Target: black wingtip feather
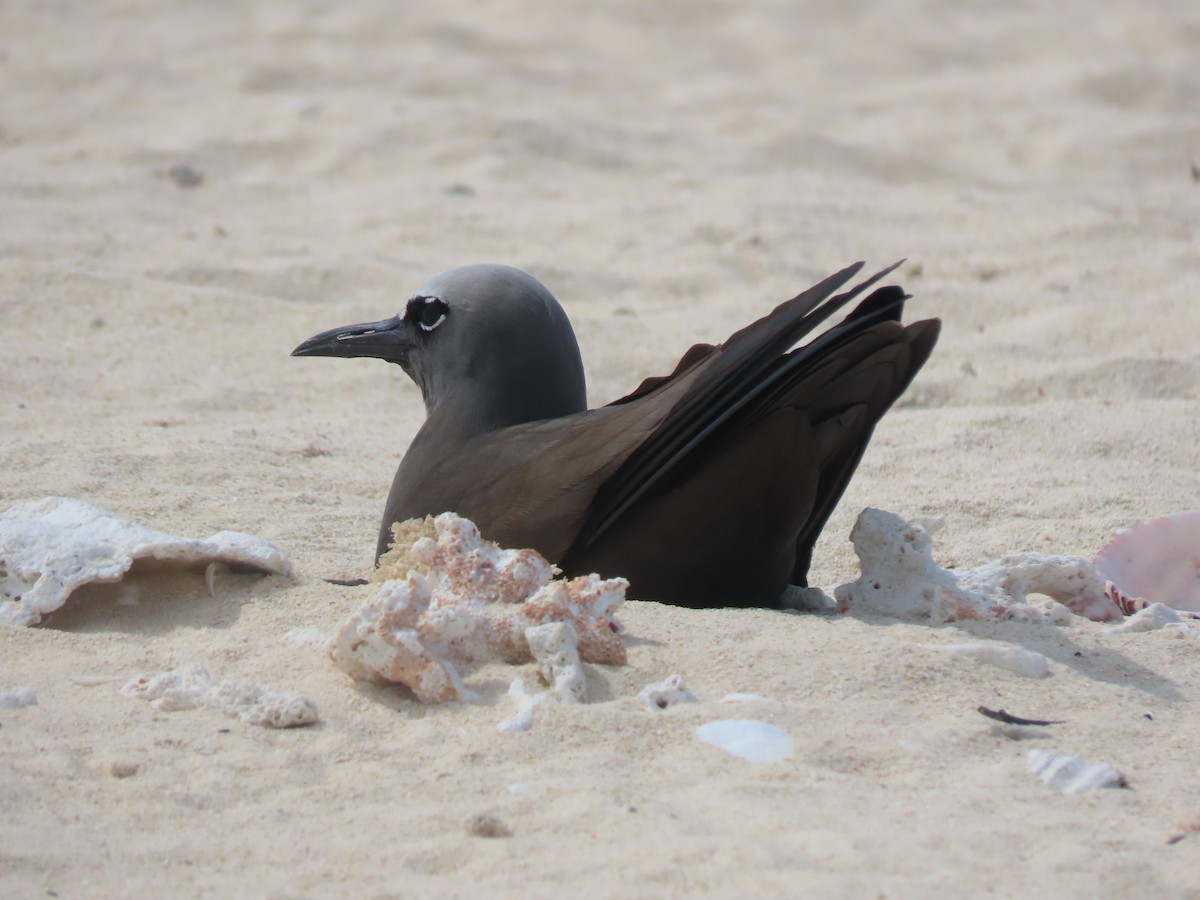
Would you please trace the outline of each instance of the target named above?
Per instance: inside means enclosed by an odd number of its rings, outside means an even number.
[[[719,358],[703,373],[658,429],[623,465],[596,498],[591,519],[575,541],[578,547],[595,540],[709,434],[713,432],[771,384],[763,377],[776,366],[781,355],[839,310],[903,264],[902,259],[841,294],[829,296],[857,274],[865,264],[857,261],[789,300],[764,317],[735,333],[718,350]],[[863,316],[891,317],[887,312],[902,305],[906,295],[899,287],[879,289],[868,298]],[[836,335],[830,331],[813,342],[814,349]],[[854,330],[867,326],[854,322]]]

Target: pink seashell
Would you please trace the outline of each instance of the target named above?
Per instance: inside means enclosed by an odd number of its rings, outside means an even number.
[[[1093,559],[1094,565],[1107,582],[1107,595],[1127,616],[1155,602],[1160,602],[1177,610],[1200,612],[1200,509],[1150,520],[1120,531]]]

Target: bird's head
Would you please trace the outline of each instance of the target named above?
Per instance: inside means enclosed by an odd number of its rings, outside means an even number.
[[[429,415],[452,418],[462,425],[455,431],[477,433],[529,421],[566,415],[586,409],[585,379],[578,345],[567,315],[549,291],[533,277],[515,268],[496,265],[472,265],[437,274],[414,292],[395,316],[384,320],[330,329],[306,340],[291,352],[295,356],[374,357],[399,364],[421,389]]]

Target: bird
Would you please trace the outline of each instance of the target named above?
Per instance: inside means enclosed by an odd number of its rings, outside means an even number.
[[[427,416],[401,460],[386,502],[375,561],[390,547],[393,523],[451,511],[474,522],[484,537],[506,547],[533,548],[567,574],[627,578],[629,597],[694,608],[780,606],[789,586],[806,587],[814,545],[858,465],[877,424],[929,358],[939,335],[940,319],[901,324],[906,292],[895,284],[874,289],[834,326],[820,327],[901,265],[902,261],[841,292],[863,268],[861,261],[831,275],[715,345],[694,344],[668,375],[647,378],[632,392],[606,405],[588,409],[582,359],[572,326],[562,306],[542,283],[520,269],[494,264],[469,265],[437,274],[415,291],[392,318],[326,330],[295,347],[293,357],[372,357],[398,364],[421,390]]]

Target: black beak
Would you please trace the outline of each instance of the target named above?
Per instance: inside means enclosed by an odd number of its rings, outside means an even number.
[[[403,360],[416,344],[415,337],[411,324],[399,316],[380,321],[339,327],[321,333],[303,342],[292,351],[291,356],[368,357],[379,358],[395,362]]]

